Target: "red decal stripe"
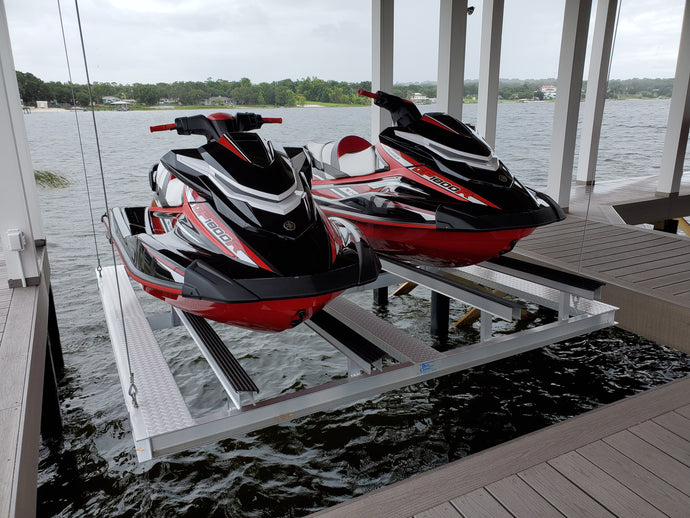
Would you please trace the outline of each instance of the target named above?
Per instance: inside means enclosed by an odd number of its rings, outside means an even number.
[[[222,146],[231,151],[243,160],[247,162],[249,161],[239,148],[237,148],[224,134],[218,141]]]
[[[447,131],[451,132],[458,135],[457,131],[456,131],[442,123],[432,118],[425,114],[422,118],[423,121],[430,123],[439,127]]]

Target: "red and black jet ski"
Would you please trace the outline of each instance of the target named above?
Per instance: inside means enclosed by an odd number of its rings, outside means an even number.
[[[326,217],[313,200],[309,187],[310,167],[301,148],[288,148],[289,155],[248,130],[260,128],[264,122],[282,122],[251,113],[226,114],[218,113],[207,117],[202,115],[176,118],[173,124],[151,127],[151,131],[177,130],[180,135],[198,134],[207,137],[207,143],[198,148],[169,151],[150,171],[149,182],[155,194],[151,207],[112,208],[104,218],[109,237],[116,247],[130,276],[141,284],[145,291],[184,311],[212,320],[258,330],[279,331],[293,327],[307,319],[347,288],[368,283],[376,279],[379,269],[378,258],[354,225],[342,219]]]
[[[520,239],[528,235],[537,227],[565,219],[563,211],[549,196],[523,186],[509,171],[486,142],[469,126],[444,113],[421,114],[414,103],[384,92],[373,93],[360,90],[360,94],[373,98],[375,104],[390,111],[394,124],[380,133],[380,141],[375,147],[361,137],[348,136],[336,142],[321,143],[309,142],[307,147],[313,166],[312,191],[314,198],[327,214],[346,218],[359,226],[374,249],[414,263],[437,266],[463,266],[477,263],[510,251]]]

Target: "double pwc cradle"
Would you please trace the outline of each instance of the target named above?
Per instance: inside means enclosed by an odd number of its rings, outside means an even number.
[[[138,460],[143,461],[263,428],[395,389],[483,364],[613,325],[616,308],[597,301],[600,285],[576,276],[565,277],[559,272],[512,260],[502,260],[453,269],[415,267],[384,256],[381,260],[384,271],[376,283],[359,289],[377,288],[407,280],[481,310],[480,339],[478,343],[442,352],[405,333],[366,310],[339,296],[305,323],[350,359],[348,376],[320,385],[261,400],[259,389],[218,336],[203,318],[174,309],[176,317],[144,314],[123,267],[105,267],[98,278],[101,296],[132,429]],[[218,390],[225,390],[232,405],[195,419],[185,402],[156,341],[151,325],[158,326],[182,322],[218,377]],[[555,321],[508,335],[492,336],[492,320],[496,318],[509,321],[520,320],[524,300],[559,312]],[[137,407],[128,394],[130,384],[130,367],[137,375]],[[508,301],[476,286],[478,285],[512,295]],[[119,278],[122,313],[119,307],[116,274]],[[124,340],[122,317],[130,345],[128,351]]]

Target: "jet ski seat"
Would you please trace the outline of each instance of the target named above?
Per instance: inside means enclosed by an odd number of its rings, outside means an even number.
[[[181,206],[183,202],[184,184],[182,181],[174,177],[166,167],[161,163],[157,163],[152,168],[150,174],[150,180],[152,189],[156,194],[156,199],[161,207],[176,207]]]
[[[343,177],[336,172],[344,172],[346,176],[357,176],[373,173],[376,169],[377,160],[374,146],[364,138],[358,136],[350,135],[336,141],[330,141],[325,143],[309,142],[307,148],[314,158],[330,168],[323,167],[325,171],[335,177]]]

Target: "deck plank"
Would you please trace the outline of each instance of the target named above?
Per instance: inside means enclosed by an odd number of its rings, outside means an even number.
[[[630,431],[647,442],[658,448],[682,463],[690,467],[690,442],[651,420],[629,428]]]
[[[607,518],[615,516],[607,510],[578,487],[567,479],[546,462],[519,473],[519,476],[553,505],[557,509],[566,516],[586,516],[592,518]]]
[[[487,491],[507,509],[511,513],[516,516],[537,516],[546,518],[549,517],[562,517],[563,515],[545,499],[517,475],[512,475],[486,486]]]
[[[687,252],[681,249],[674,243],[665,243],[660,246],[653,246],[642,248],[634,244],[624,246],[617,249],[615,254],[611,254],[606,251],[596,253],[586,254],[582,264],[587,267],[596,267],[603,272],[603,268],[614,263],[619,266],[628,266],[657,260],[661,258],[684,256],[687,257]]]
[[[671,257],[661,258],[629,266],[622,266],[612,263],[599,269],[599,271],[618,277],[650,271],[655,272],[668,267],[674,267],[675,269],[690,270],[690,263],[685,255]]]
[[[513,515],[506,510],[486,489],[482,488],[460,496],[451,501],[464,517],[469,518],[512,518]]]
[[[677,408],[675,412],[688,419],[690,419],[690,404]]]
[[[690,441],[690,420],[678,412],[673,411],[663,414],[653,419],[653,421],[687,441]]]
[[[615,515],[620,516],[645,518],[664,517],[663,513],[598,467],[575,451],[567,453],[549,461],[549,464],[600,503]]]
[[[15,406],[10,408],[0,409],[0,437],[3,437],[0,441],[0,516],[10,516],[11,496],[13,492],[12,482],[16,479],[14,472],[15,466],[14,460],[17,455],[17,445],[19,437],[19,431],[20,411],[19,407]]]
[[[630,459],[603,441],[598,441],[577,450],[581,455],[657,508],[669,516],[684,516],[690,506],[690,497],[656,476],[646,469],[638,464],[630,461]]]
[[[584,253],[605,250],[616,250],[622,243],[631,244],[637,244],[640,246],[651,245],[658,241],[661,243],[662,239],[650,240],[647,236],[641,235],[636,235],[630,236],[624,235],[614,234],[585,238],[584,245],[581,239],[573,240],[569,240],[565,238],[559,239],[553,239],[539,245],[539,250],[546,255],[557,257],[565,257],[575,255],[573,253],[582,249]],[[528,247],[532,246],[531,242],[526,244]]]
[[[666,482],[675,487],[685,494],[690,494],[690,468],[637,436],[628,430],[624,430],[603,439],[607,443]]]
[[[461,513],[449,502],[445,502],[435,507],[430,509],[414,515],[414,518],[462,518]]]

